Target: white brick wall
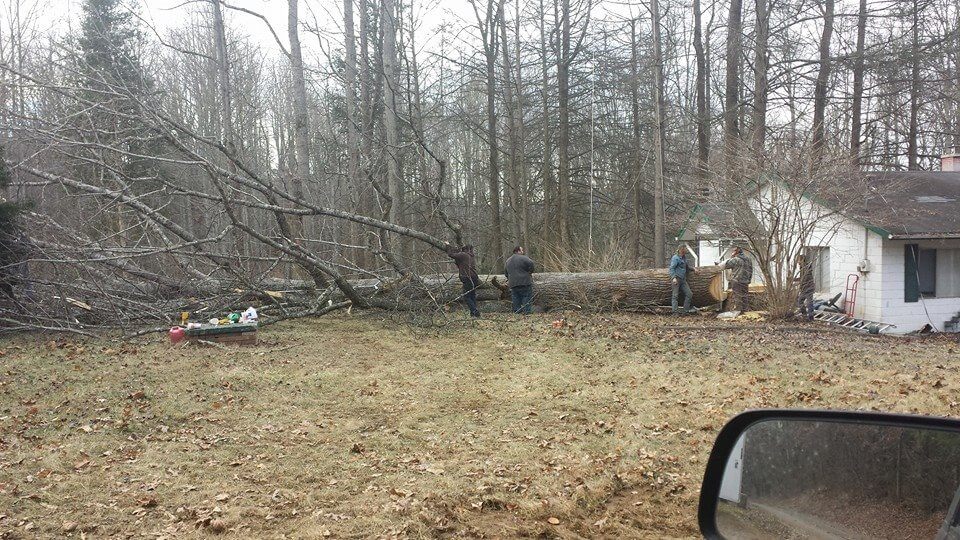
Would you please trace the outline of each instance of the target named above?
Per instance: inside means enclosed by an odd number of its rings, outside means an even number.
[[[911,243],[919,244],[921,248],[960,248],[960,240],[907,241],[889,240],[884,243],[883,252],[883,292],[882,305],[883,321],[897,325],[895,332],[904,333],[918,330],[928,323],[932,323],[938,330],[942,330],[944,323],[960,311],[960,298],[925,298],[921,301],[909,303],[904,301],[904,257],[905,245]]]
[[[817,297],[831,297],[839,293],[844,294],[840,302],[846,301],[846,288],[848,277],[853,274],[858,277],[854,314],[858,318],[880,321],[882,316],[881,307],[881,272],[883,264],[881,256],[882,238],[858,222],[836,215],[829,215],[829,212],[808,201],[806,212],[810,215],[825,215],[815,226],[805,243],[805,247],[830,247],[830,272],[829,293],[819,293]],[[857,268],[865,258],[870,260],[871,272],[860,273]],[[837,304],[845,307],[841,302]]]

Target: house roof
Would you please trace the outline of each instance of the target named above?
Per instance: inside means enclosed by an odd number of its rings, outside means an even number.
[[[745,211],[747,207],[741,204],[736,204],[709,202],[704,202],[697,205],[692,209],[683,226],[676,234],[675,240],[712,239],[730,238],[731,231],[743,230],[743,227],[760,228],[760,224],[753,212]],[[738,221],[742,228],[734,226]],[[706,225],[706,231],[702,226]]]
[[[889,238],[929,238],[960,237],[960,172],[931,172],[912,171],[908,172],[888,172],[866,173],[864,201],[853,204],[849,212],[851,216],[867,224],[876,232]]]
[[[683,225],[678,231],[674,240],[691,240],[698,236],[698,229],[701,224],[708,224],[720,225],[716,228],[721,230],[725,228],[724,224],[719,224],[714,221],[718,217],[726,214],[719,210],[719,205],[712,202],[703,202],[695,205],[691,210]]]
[[[960,172],[941,172],[909,171],[905,172],[867,172],[862,178],[863,184],[855,189],[864,193],[863,200],[844,204],[843,214],[861,223],[869,229],[886,238],[896,239],[949,238],[960,238]],[[713,236],[718,238],[730,230],[733,211],[725,205],[708,202],[695,205],[683,227],[677,234],[677,239],[691,239],[697,235],[697,226],[702,223],[709,224]],[[826,200],[808,194],[809,200],[829,207],[837,207]]]

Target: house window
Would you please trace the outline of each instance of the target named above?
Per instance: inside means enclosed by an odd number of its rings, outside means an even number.
[[[936,270],[935,281],[938,297],[960,297],[960,249],[938,249],[936,255]]]
[[[960,297],[960,249],[925,249],[914,244],[905,246],[904,264],[905,276],[905,302],[917,302],[921,296],[929,298],[936,297]]]
[[[933,249],[925,249],[921,248],[918,251],[917,271],[918,275],[919,293],[925,297],[933,297],[937,296],[937,250]]]
[[[806,247],[806,257],[811,261],[812,265],[815,288],[815,292],[822,293],[829,293],[831,284],[830,261],[830,251],[829,247]]]

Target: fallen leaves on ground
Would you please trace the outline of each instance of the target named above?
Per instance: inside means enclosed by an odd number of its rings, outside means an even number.
[[[938,337],[915,339],[799,331],[764,320],[717,321],[707,316],[680,319],[616,314],[592,316],[571,312],[481,321],[426,330],[411,328],[371,314],[292,322],[271,327],[258,348],[230,351],[169,347],[162,336],[121,344],[59,338],[38,344],[29,337],[10,339],[5,345],[0,390],[12,406],[0,423],[0,536],[181,537],[214,534],[269,538],[293,529],[313,537],[437,537],[468,536],[695,537],[695,512],[702,469],[717,431],[731,415],[753,407],[823,407],[945,414],[960,408],[950,389],[960,387],[960,374],[950,351],[957,345]]]

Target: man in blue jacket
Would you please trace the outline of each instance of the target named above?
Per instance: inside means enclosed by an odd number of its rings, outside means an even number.
[[[693,272],[693,268],[688,266],[688,262],[686,258],[687,250],[686,245],[681,245],[671,259],[669,269],[669,275],[671,279],[672,290],[671,303],[674,315],[682,313],[678,309],[678,295],[682,292],[684,296],[683,313],[687,313],[691,312],[692,293],[687,281],[687,274]]]

